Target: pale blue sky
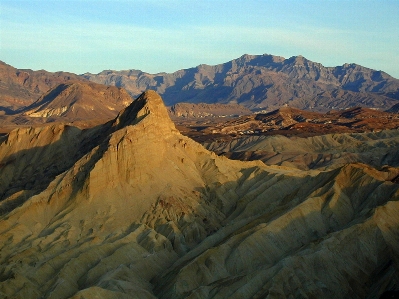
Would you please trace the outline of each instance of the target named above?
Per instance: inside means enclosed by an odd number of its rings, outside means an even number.
[[[18,68],[45,69],[49,71],[68,71],[80,74],[86,72],[96,73],[106,69],[120,70],[137,69],[151,73],[170,72],[203,64],[217,64],[226,62],[245,54],[272,54],[288,58],[295,55],[302,55],[311,60],[327,66],[335,66],[347,63],[357,63],[367,67],[384,71],[399,79],[399,0],[323,0],[228,1],[214,0],[210,1],[168,0],[107,1],[95,0],[44,0],[40,1],[0,0],[0,60]]]

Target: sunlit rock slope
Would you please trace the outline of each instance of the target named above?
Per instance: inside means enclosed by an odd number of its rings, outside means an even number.
[[[395,182],[396,169],[391,167],[378,170],[361,163],[348,164],[329,171],[304,171],[288,167],[268,166],[259,161],[245,162],[229,160],[208,151],[176,130],[159,95],[152,91],[144,93],[114,119],[104,125],[85,130],[63,125],[13,131],[0,140],[0,210],[0,298],[284,298],[376,298],[385,291],[398,288],[399,224],[398,186]]]

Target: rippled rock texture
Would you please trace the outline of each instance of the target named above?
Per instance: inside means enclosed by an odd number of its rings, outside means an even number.
[[[273,298],[377,298],[386,291],[398,289],[399,223],[398,184],[394,183],[395,167],[377,169],[362,163],[347,164],[330,170],[304,170],[283,166],[267,166],[260,161],[242,162],[220,157],[179,133],[175,128],[159,95],[152,91],[144,93],[114,119],[104,125],[85,130],[63,125],[13,131],[0,140],[1,215],[0,220],[0,296],[6,298]]]

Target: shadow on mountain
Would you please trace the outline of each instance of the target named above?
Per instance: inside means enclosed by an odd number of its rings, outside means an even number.
[[[44,137],[43,139],[50,139],[54,138],[58,140],[44,146],[35,146],[28,149],[24,149],[10,155],[4,157],[0,164],[0,171],[4,179],[0,187],[0,216],[22,204],[30,197],[41,192],[47,188],[50,182],[54,180],[60,174],[69,169],[81,158],[89,152],[96,146],[102,143],[108,136],[104,133],[109,129],[110,123],[104,125],[100,125],[91,129],[81,130],[76,127],[61,124],[53,126],[49,125],[37,129],[39,133],[28,136],[29,131],[36,130],[32,128],[21,129],[15,132],[16,136],[10,134],[4,138],[3,143],[18,142],[22,143],[20,133],[21,131],[25,130],[27,134],[21,134],[22,138],[28,137],[27,142]],[[58,133],[60,136],[53,136]],[[19,139],[11,140],[15,137]]]
[[[69,84],[60,84],[51,90],[42,97],[41,97],[36,101],[32,104],[18,111],[18,112],[22,112],[34,109],[52,101],[64,91],[69,87]]]
[[[398,241],[393,239],[397,224],[387,230],[385,221],[396,224],[394,217],[386,215],[387,206],[395,205],[398,210],[397,202],[389,203],[392,199],[397,200],[397,186],[379,180],[370,176],[360,168],[349,165],[341,169],[309,177],[299,178],[284,176],[284,179],[271,175],[261,175],[245,181],[234,190],[239,192],[243,185],[254,186],[270,186],[264,190],[252,190],[241,197],[238,193],[237,205],[219,230],[205,238],[200,244],[176,261],[172,267],[152,281],[158,298],[215,298],[219,296],[234,298],[267,298],[288,298],[288,294],[297,298],[301,297],[305,294],[316,298],[376,298],[384,292],[397,286],[396,258]],[[219,189],[231,190],[234,182],[230,182]]]
[[[170,120],[160,97],[153,92],[148,92],[107,125],[84,131],[74,128],[48,126],[37,135],[14,134],[16,145],[27,146],[6,159],[2,169],[16,176],[9,179],[22,190],[27,186],[17,185],[26,170],[28,179],[46,174],[52,160],[57,168],[51,171],[52,181],[43,191],[20,208],[2,218],[0,222],[0,292],[12,298],[113,298],[174,298],[336,298],[374,298],[397,287],[399,186],[385,180],[386,174],[366,165],[351,164],[329,171],[302,171],[287,167],[268,167],[260,162],[239,162],[216,156],[188,138],[179,134]],[[33,142],[32,136],[53,138],[47,147]],[[24,166],[17,168],[16,160]],[[65,157],[76,151],[69,160]],[[43,167],[39,163],[47,157]],[[31,146],[36,152],[26,150]],[[37,181],[29,181],[33,187]]]
[[[216,103],[220,103],[224,104],[229,102],[225,100],[233,90],[233,87],[227,86],[216,86],[210,85],[202,88],[198,88],[192,87],[181,90],[178,89],[173,86],[166,88],[163,97],[166,105],[170,106],[180,102],[184,99],[184,102],[193,103],[198,103],[198,102],[210,104]]]

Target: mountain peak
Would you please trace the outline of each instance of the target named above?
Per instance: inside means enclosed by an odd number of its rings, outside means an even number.
[[[297,55],[299,56],[293,56],[286,60],[289,63],[291,63],[295,65],[303,65],[303,64],[311,62],[311,61],[308,60],[308,59],[301,55]]]
[[[172,131],[176,131],[175,125],[171,120],[169,116],[166,108],[160,95],[156,92],[152,90],[148,90],[143,93],[136,99],[127,107],[119,113],[114,122],[113,126],[117,129],[128,126],[137,124],[145,121],[149,125],[159,127],[160,132],[165,131],[171,132]]]

